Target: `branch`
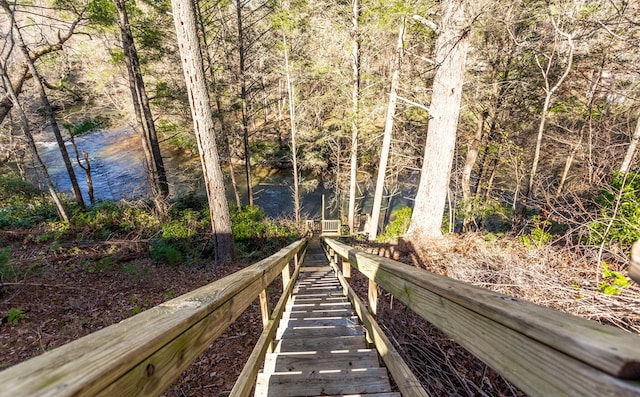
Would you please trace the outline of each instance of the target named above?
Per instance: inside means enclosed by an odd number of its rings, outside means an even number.
[[[424,26],[430,29],[436,33],[437,34],[439,34],[440,29],[436,23],[421,16],[414,13],[413,18],[414,20],[420,23]]]

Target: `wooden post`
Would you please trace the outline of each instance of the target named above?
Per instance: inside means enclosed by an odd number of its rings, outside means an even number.
[[[342,270],[344,278],[348,280],[351,278],[351,266],[349,261],[343,259],[342,262]]]
[[[322,221],[326,220],[325,219],[325,196],[323,193],[322,198]]]
[[[369,307],[371,314],[376,315],[377,313],[377,300],[378,296],[377,287],[377,283],[371,279],[369,279],[368,292],[368,299]]]
[[[283,268],[282,273],[282,282],[283,292],[285,292],[289,283],[291,278],[290,271],[290,263],[289,263]],[[296,258],[293,260],[297,259],[297,256],[293,258]]]
[[[270,312],[267,292],[266,289],[261,292],[259,296],[261,313],[262,315],[263,327],[266,327],[270,319]]]
[[[263,325],[263,329],[267,327],[269,323],[271,315],[270,316],[270,311],[268,297],[266,289],[263,289],[259,296]],[[268,353],[272,353],[274,350],[274,345],[272,340],[267,349]]]

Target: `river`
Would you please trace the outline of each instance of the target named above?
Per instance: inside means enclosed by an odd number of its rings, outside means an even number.
[[[80,152],[87,152],[91,163],[95,200],[131,200],[149,196],[150,191],[143,164],[143,154],[139,136],[129,127],[88,133],[75,139]],[[268,217],[291,217],[293,213],[293,181],[291,170],[260,167],[254,167],[252,178],[254,185],[254,203],[263,208]],[[325,196],[325,217],[330,218],[338,218],[338,213],[330,184],[308,175],[302,178],[300,190],[303,218],[320,218],[322,214],[322,196]],[[170,155],[165,154],[165,161],[172,194],[203,185],[197,156],[174,153]],[[38,148],[58,191],[70,194],[71,190],[69,179],[56,142],[38,142]],[[70,141],[67,145],[83,195],[88,203],[87,185],[84,172],[77,164],[73,148]],[[410,205],[412,190],[411,184],[406,184],[402,193],[395,196],[392,201],[392,209]],[[358,204],[363,208],[362,213],[370,212],[372,204],[372,192],[361,185],[362,194]],[[246,180],[243,172],[238,172],[236,177],[244,204],[246,204]],[[227,197],[230,202],[235,202],[227,169],[223,167],[227,181]],[[42,180],[32,173],[32,179],[36,181]],[[242,167],[237,165],[237,171],[242,171]]]

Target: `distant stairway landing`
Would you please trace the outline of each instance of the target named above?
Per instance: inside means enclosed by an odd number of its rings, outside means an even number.
[[[344,296],[339,282],[323,254],[318,241],[310,241],[308,253],[301,268],[301,273],[281,322],[276,337],[274,353],[267,354],[263,371],[258,375],[255,397],[332,396],[400,397],[400,393],[392,392],[386,368],[380,367],[377,350],[367,348],[364,331],[350,303]]]

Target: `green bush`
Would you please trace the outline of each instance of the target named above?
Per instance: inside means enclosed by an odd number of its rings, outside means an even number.
[[[518,237],[518,241],[528,248],[533,248],[537,247],[540,248],[550,242],[553,237],[553,235],[547,231],[552,225],[550,221],[541,219],[539,216],[532,216],[533,227],[529,234],[525,234]]]
[[[263,209],[257,206],[248,206],[241,209],[232,209],[230,212],[232,223],[232,232],[236,240],[244,240],[254,238],[263,238],[267,229],[265,221],[266,216]]]
[[[0,177],[0,228],[26,228],[31,227],[40,222],[57,219],[57,211],[51,199],[41,191],[31,184],[14,175],[4,175]]]
[[[159,222],[155,216],[151,207],[146,205],[135,206],[124,203],[117,203],[106,201],[95,204],[88,212],[76,212],[72,217],[72,224],[77,228],[88,234],[103,237],[108,237],[111,233],[136,231],[142,233],[149,231],[158,226]]]
[[[600,205],[600,219],[589,223],[589,231],[586,239],[588,244],[599,245],[604,242],[608,244],[614,242],[618,243],[625,249],[630,248],[632,244],[640,238],[640,173],[629,173],[625,179],[624,174],[614,173],[611,181],[610,188],[601,190],[596,200]],[[617,205],[618,196],[621,200]]]
[[[412,207],[404,207],[393,211],[391,215],[392,219],[385,229],[384,233],[378,236],[376,240],[379,242],[386,242],[390,241],[395,240],[406,233],[410,224],[412,213]]]
[[[168,241],[164,239],[157,239],[152,243],[151,250],[150,254],[153,261],[157,263],[166,264],[173,266],[179,265],[184,263],[184,258],[180,250],[175,247]]]

